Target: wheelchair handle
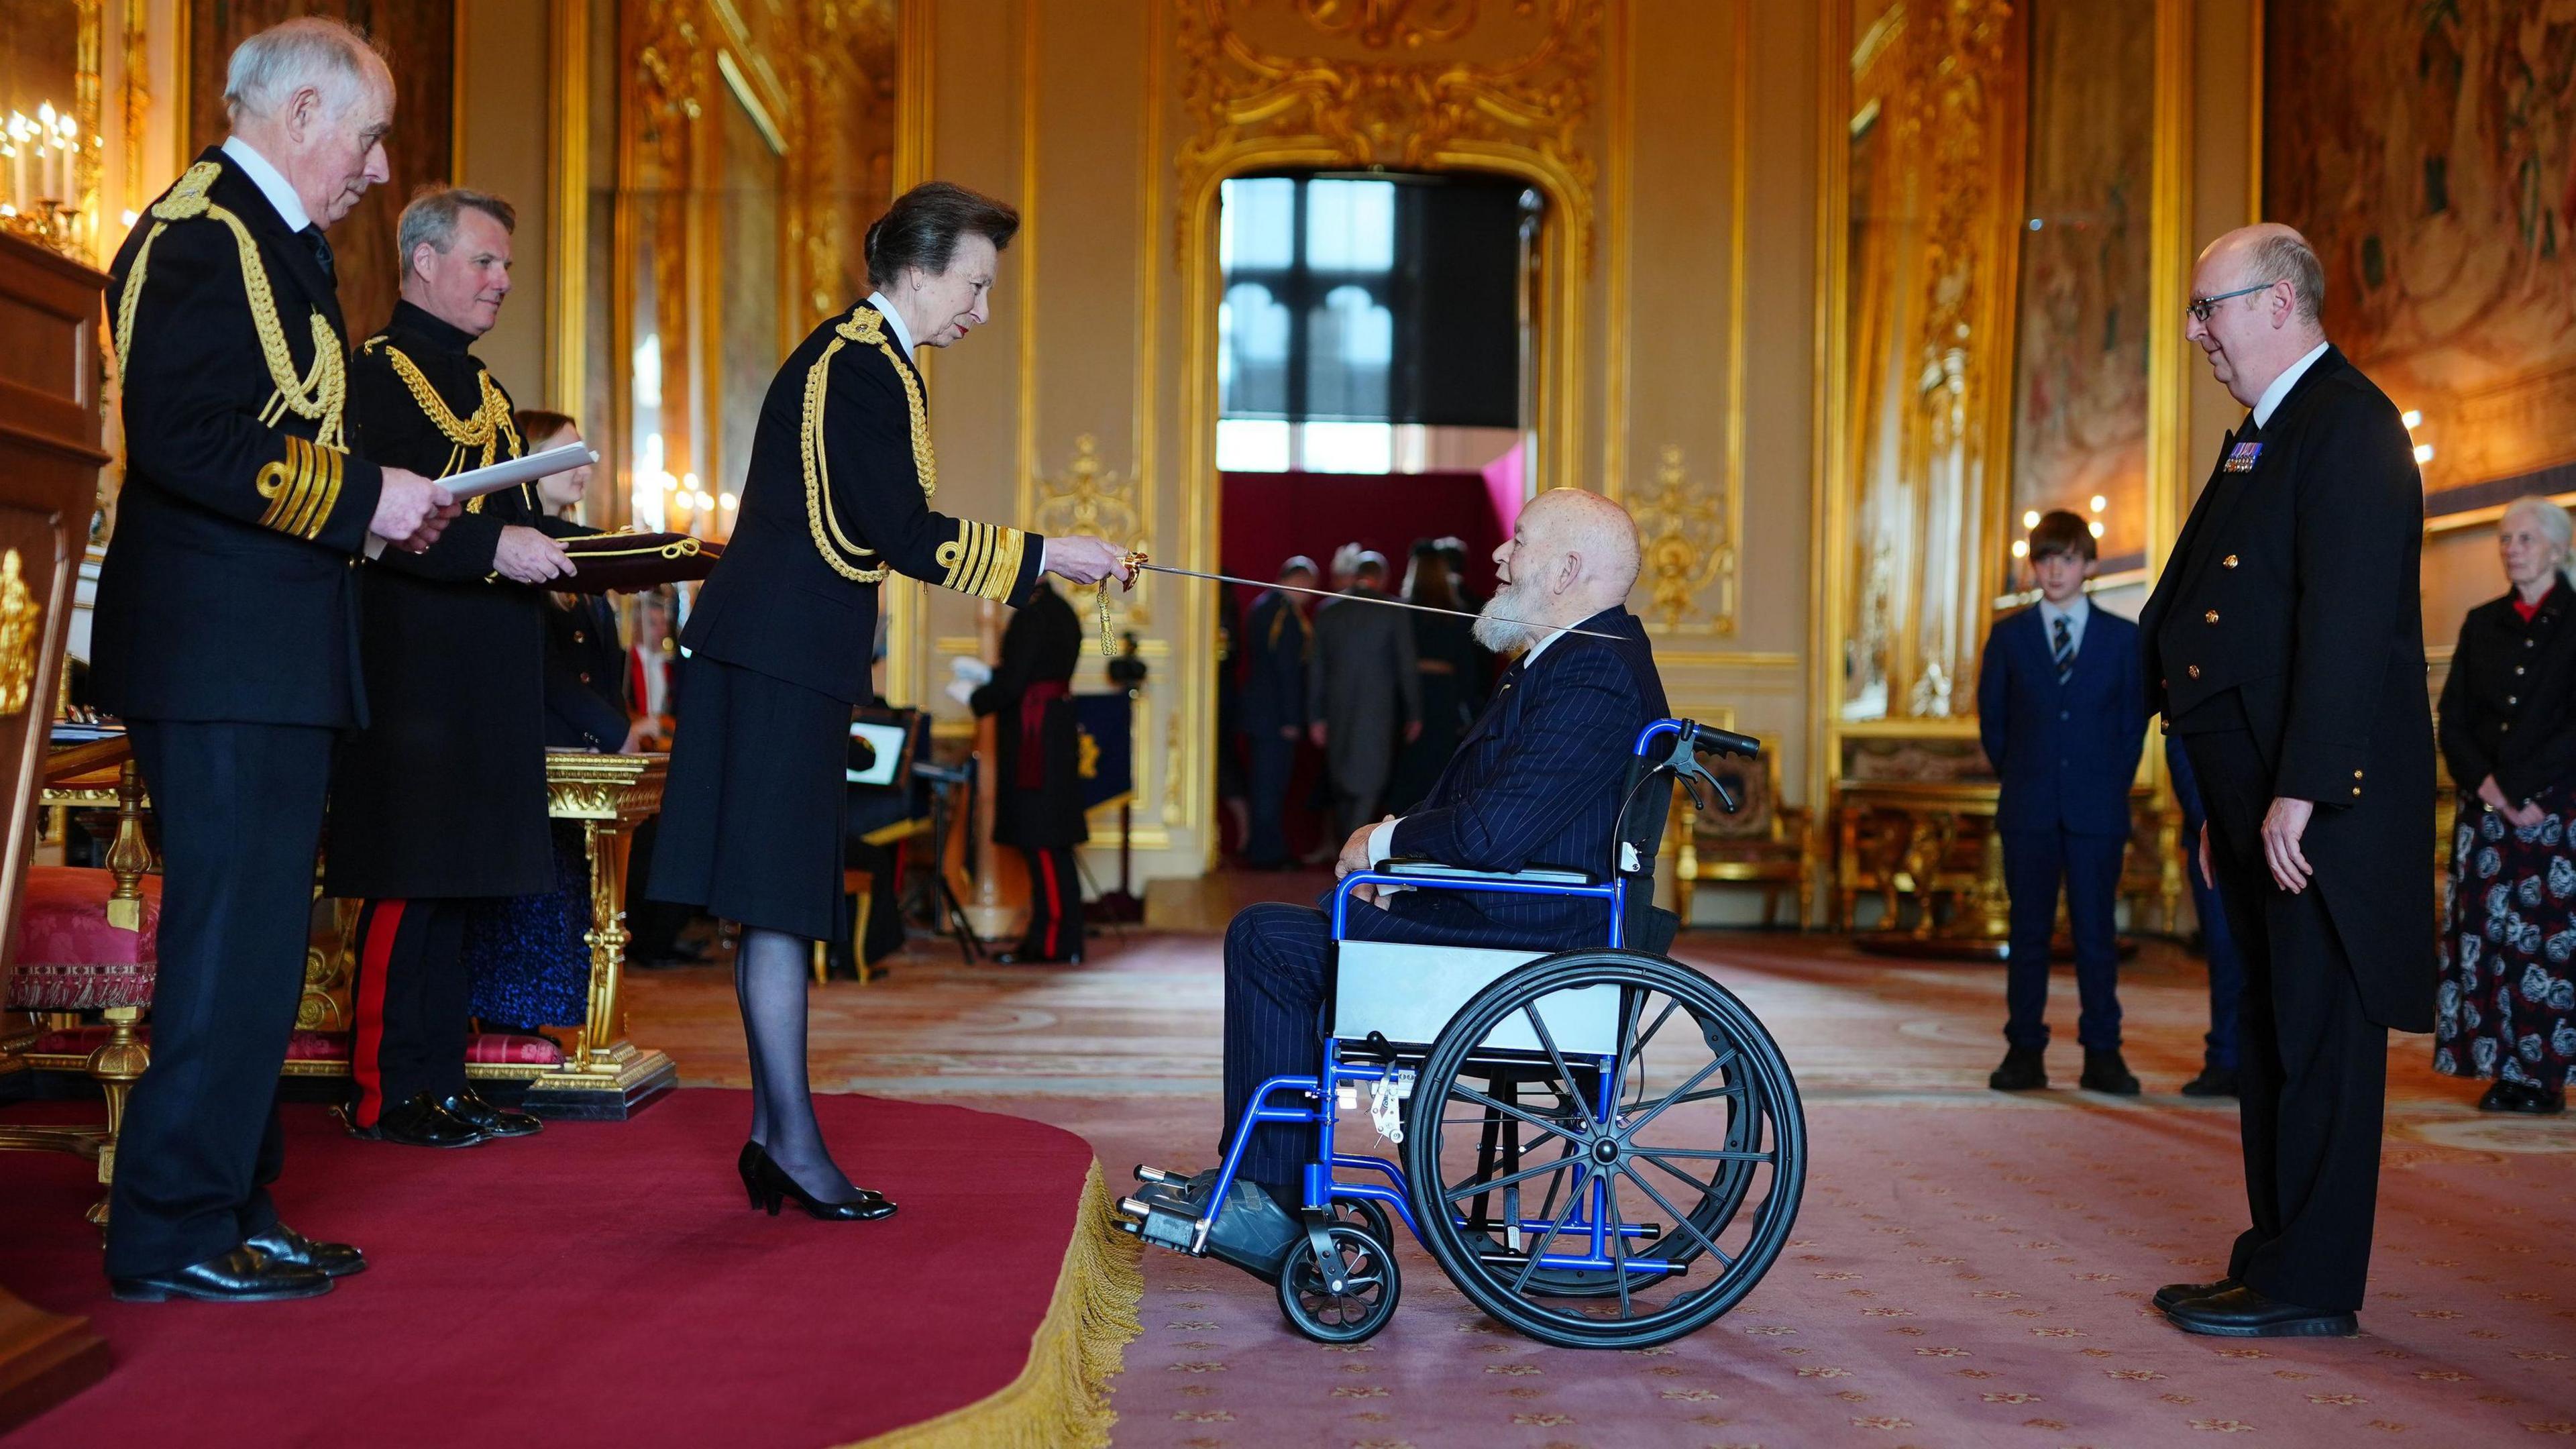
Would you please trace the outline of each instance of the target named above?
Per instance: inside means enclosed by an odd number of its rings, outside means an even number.
[[[1757,738],[1683,719],[1663,719],[1648,725],[1640,734],[1636,742],[1634,753],[1644,758],[1659,736],[1669,733],[1681,736],[1691,752],[1729,753],[1757,759],[1762,752],[1762,743]]]

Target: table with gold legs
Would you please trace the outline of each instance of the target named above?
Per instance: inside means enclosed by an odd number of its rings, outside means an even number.
[[[593,924],[585,939],[590,949],[591,971],[585,1020],[560,1063],[535,1071],[512,1071],[504,1064],[477,1065],[475,1075],[516,1075],[529,1084],[523,1107],[548,1118],[625,1119],[677,1084],[676,1066],[664,1051],[638,1047],[627,1038],[621,995],[626,943],[626,873],[633,828],[659,811],[667,770],[667,754],[626,755],[549,750],[547,766],[550,817],[583,823]]]

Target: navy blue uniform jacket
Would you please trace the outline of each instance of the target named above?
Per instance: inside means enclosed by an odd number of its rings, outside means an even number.
[[[1617,636],[1615,641],[1570,634],[1557,639],[1531,664],[1516,663],[1506,672],[1481,717],[1470,727],[1421,808],[1401,819],[1393,834],[1392,855],[1490,872],[1552,865],[1600,874],[1609,869],[1621,798],[1637,736],[1645,725],[1668,715],[1666,700],[1642,624],[1622,607],[1586,618],[1579,628]],[[1438,944],[1548,949],[1607,944],[1607,911],[1598,901],[1555,896],[1420,890],[1396,894],[1385,912],[1354,903],[1348,918],[1352,937]],[[1630,819],[1645,830],[1641,850],[1651,857],[1669,804],[1670,783],[1660,779],[1638,800]]]
[[[2131,829],[2127,796],[2141,757],[2146,715],[2138,626],[2096,605],[2090,606],[2071,677],[2060,685],[2046,622],[2036,605],[1996,623],[1984,647],[1978,691],[1981,743],[2002,784],[1996,828],[2007,831],[2064,830],[2078,834],[2126,837]]]

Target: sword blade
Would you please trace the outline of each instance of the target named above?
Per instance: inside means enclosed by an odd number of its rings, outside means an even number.
[[[1263,589],[1274,589],[1325,598],[1345,600],[1466,619],[1472,621],[1484,616],[1466,611],[1419,604],[1393,598],[1266,582],[1218,573],[1193,571],[1155,563],[1136,563],[1137,570]],[[1494,616],[1501,622],[1552,633],[1563,633],[1616,641],[1618,636],[1570,627],[1560,628]]]

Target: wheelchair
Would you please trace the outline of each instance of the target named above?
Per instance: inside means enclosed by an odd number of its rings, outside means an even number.
[[[1704,805],[1703,782],[1731,812],[1732,792],[1698,760],[1701,752],[1758,756],[1760,741],[1679,718],[1653,722],[1637,738],[1607,872],[1536,868],[1502,875],[1399,861],[1342,878],[1329,900],[1333,938],[1320,1075],[1273,1076],[1257,1089],[1212,1180],[1199,1185],[1159,1168],[1138,1166],[1139,1190],[1118,1202],[1118,1227],[1153,1244],[1201,1257],[1257,1125],[1313,1124],[1319,1150],[1302,1175],[1304,1242],[1292,1247],[1276,1282],[1280,1307],[1292,1328],[1319,1343],[1356,1344],[1385,1326],[1401,1296],[1392,1225],[1399,1218],[1460,1290],[1490,1316],[1537,1340],[1564,1347],[1637,1349],[1698,1331],[1741,1301],[1770,1269],[1793,1230],[1807,1170],[1802,1108],[1790,1068],[1762,1023],[1726,988],[1664,955],[1679,921],[1652,906],[1651,870],[1673,779]],[[1607,904],[1606,944],[1554,953],[1393,944],[1346,937],[1352,891],[1370,885],[1585,898]],[[1381,1139],[1402,1149],[1402,1163],[1341,1149],[1339,1115],[1364,1111]]]

